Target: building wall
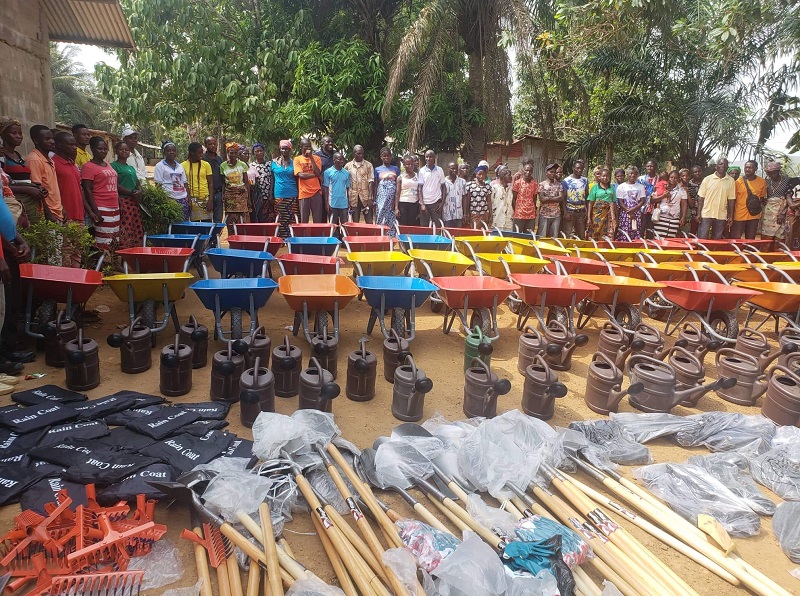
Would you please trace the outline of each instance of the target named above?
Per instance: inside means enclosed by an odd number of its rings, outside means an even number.
[[[27,151],[32,148],[26,131],[34,124],[54,125],[54,109],[50,69],[48,29],[45,15],[38,0],[0,0],[0,116],[8,116],[18,119],[22,123],[25,140],[20,152]]]
[[[566,148],[566,143],[560,142],[551,142],[548,147],[542,139],[525,137],[510,145],[500,145],[494,144],[486,146],[486,159],[491,166],[499,161],[508,165],[513,174],[520,169],[522,157],[527,156],[532,156],[534,161],[534,179],[539,180],[545,179],[545,169],[547,164],[557,160],[560,164],[563,160],[563,155]],[[493,171],[489,172],[493,177]]]

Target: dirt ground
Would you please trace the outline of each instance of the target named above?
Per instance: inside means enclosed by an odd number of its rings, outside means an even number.
[[[434,315],[426,304],[417,315],[417,337],[412,346],[416,361],[434,382],[434,390],[425,398],[424,419],[438,413],[449,419],[462,419],[464,335],[457,332],[442,334],[442,315]],[[153,369],[133,377],[119,371],[119,352],[106,345],[106,336],[127,322],[127,310],[108,288],[103,288],[89,301],[89,308],[107,305],[111,311],[102,313],[100,322],[90,324],[85,333],[101,345],[101,385],[88,393],[91,400],[125,389],[158,394],[159,378],[157,351],[153,352]],[[376,436],[387,435],[398,422],[391,414],[392,386],[379,376],[376,398],[361,404],[348,400],[343,393],[334,401],[333,412],[344,437],[363,447],[371,446]],[[781,551],[773,532],[770,518],[763,516],[761,533],[755,537],[737,540],[739,553],[749,562],[792,593],[800,593],[800,582],[788,573],[796,567]],[[558,401],[552,425],[565,426],[572,421],[599,417],[584,405],[583,394],[588,362],[596,347],[599,329],[604,321],[598,318],[586,327],[590,340],[587,346],[577,349],[571,371],[559,373],[559,379],[569,387],[569,394]],[[500,310],[501,338],[494,343],[493,368],[497,374],[512,380],[512,391],[499,399],[498,412],[520,407],[523,379],[517,371],[518,332],[515,328],[515,318],[504,305]],[[623,524],[702,595],[736,594],[745,590],[731,586],[683,556],[652,539],[627,523]],[[285,536],[300,561],[326,581],[335,583],[335,578],[307,515],[299,515],[286,527]],[[197,580],[190,545],[179,537],[180,530],[189,525],[188,513],[178,508],[167,509],[159,503],[155,521],[168,524],[167,537],[180,551],[184,569],[183,580],[147,594],[160,594],[170,588],[193,585]],[[365,303],[354,300],[342,313],[339,358],[339,383],[344,386],[347,353],[354,349],[365,331],[370,307]],[[276,291],[259,316],[274,344],[282,340],[294,316],[283,299]],[[656,462],[682,462],[695,453],[707,453],[704,448],[686,449],[665,440],[658,440],[648,444]],[[701,399],[697,409],[676,408],[673,413],[684,414],[718,410],[755,414],[759,409],[734,406],[712,393]],[[47,376],[39,380],[20,382],[20,390],[48,383],[64,384],[64,371],[46,367],[41,353],[36,362],[26,365],[26,372],[46,372]],[[182,322],[192,313],[211,328],[214,316],[204,309],[191,290],[177,305]],[[174,401],[203,401],[209,398],[210,366],[193,372],[193,388],[189,394]],[[228,417],[231,431],[252,439],[252,433],[240,424],[238,403],[232,407]],[[0,509],[0,533],[9,529],[20,508],[16,505]],[[278,412],[290,415],[297,407],[297,397],[286,399],[276,398]],[[375,330],[367,347],[379,353],[379,372],[382,365],[380,332]],[[400,513],[412,514],[407,505],[389,495],[384,496]],[[309,356],[309,345],[299,336],[292,341],[303,349],[305,363]],[[171,333],[164,332],[157,338],[159,347],[169,342]],[[707,358],[708,378],[715,378],[713,359]],[[581,481],[601,489],[589,477],[580,473]],[[624,400],[620,411],[636,411]],[[221,349],[221,343],[211,341],[210,351]],[[775,495],[761,488],[772,500],[780,501]],[[10,403],[9,396],[2,396],[0,404]],[[352,271],[346,265],[342,272],[349,275]],[[630,468],[622,471],[630,477]]]

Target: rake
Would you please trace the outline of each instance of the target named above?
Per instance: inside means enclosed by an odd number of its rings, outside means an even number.
[[[36,586],[25,595],[28,596],[59,596],[80,594],[82,596],[136,596],[140,593],[144,570],[103,572],[75,575],[51,576],[46,569],[43,555],[34,555],[34,564],[38,570],[38,575]]]

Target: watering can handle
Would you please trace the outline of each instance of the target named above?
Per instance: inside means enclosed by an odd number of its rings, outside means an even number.
[[[474,331],[472,332],[477,334],[479,343],[484,339],[484,336],[480,327],[476,325],[473,330]]]
[[[227,358],[228,360],[232,360],[232,340],[230,340],[228,341],[227,352]]]
[[[409,353],[406,357],[404,362],[409,364],[411,366],[412,370],[412,377],[413,381],[416,381],[417,373],[417,369],[413,358]]]
[[[396,340],[398,344],[398,349],[400,345],[400,338],[398,334],[394,328],[390,329],[390,335]]]
[[[754,329],[744,328],[739,332],[739,336],[748,337],[756,337],[766,342],[766,336],[762,333]]]
[[[650,332],[651,334],[656,336],[660,336],[660,332],[650,325],[646,323],[639,323],[639,325],[637,325],[637,331],[640,329]]]
[[[800,378],[797,374],[786,367],[782,365],[776,365],[767,371],[766,376],[771,379],[774,375],[775,371],[779,371],[783,373],[791,378],[800,386]]]
[[[136,324],[141,324],[142,322],[141,316],[137,316],[130,324],[128,328],[129,335],[129,339],[133,332],[134,328],[138,325]],[[59,325],[60,320],[57,320],[57,328]]]
[[[61,324],[62,320],[66,314],[64,310],[59,310],[56,316],[56,330],[57,334],[59,332],[61,328]]]
[[[77,339],[78,347],[79,351],[83,351],[83,328],[79,328],[78,331],[77,335]]]
[[[365,346],[367,339],[362,336],[359,343],[360,343],[360,348],[361,356],[363,359],[366,355],[367,351],[366,350],[366,346]]]
[[[195,316],[193,314],[189,316],[189,320],[188,322],[193,328],[193,330],[198,330],[196,329],[200,326]]]
[[[681,353],[685,356],[693,361],[693,363],[697,365],[702,368],[702,365],[697,357],[691,352],[684,347],[675,345],[670,350],[670,354],[677,352]]]
[[[319,382],[319,387],[323,387],[321,386],[324,385],[323,374],[324,369],[322,368],[320,363],[316,357],[312,357],[309,362],[309,368],[315,367],[317,369]]]
[[[607,364],[613,369],[617,369],[615,362],[610,359],[605,353],[601,352],[596,352],[592,358],[592,362],[598,359],[603,360]]]
[[[265,336],[266,335],[266,331],[264,326],[262,325],[255,329],[250,333],[250,337],[251,341],[252,342],[258,334],[259,332],[263,332]]]
[[[174,339],[173,349],[173,353],[178,356],[180,345],[180,336],[177,332]]]
[[[489,366],[481,359],[477,357],[473,357],[473,358],[470,364],[471,368],[476,366],[482,368],[486,373],[489,378],[491,373]]]
[[[667,364],[662,361],[640,353],[636,353],[631,356],[628,361],[628,365],[632,368],[635,361],[643,361],[662,369],[667,368],[672,369],[671,365]]]
[[[253,377],[254,381],[258,378],[259,374],[260,364],[260,356],[256,356],[254,363],[253,372]]]
[[[717,367],[722,356],[727,355],[733,356],[740,359],[745,360],[760,369],[758,360],[749,354],[736,350],[732,348],[720,348],[716,353],[715,364],[716,362]]]
[[[552,319],[547,325],[547,327],[549,327],[555,325],[558,329],[562,331],[566,334],[568,334],[568,331],[566,326],[562,323],[556,319]]]

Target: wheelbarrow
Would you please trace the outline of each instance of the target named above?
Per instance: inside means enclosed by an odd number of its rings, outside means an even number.
[[[123,259],[124,273],[164,273],[187,272],[191,264],[191,258],[194,252],[192,248],[180,248],[148,246],[118,249],[115,253]]]
[[[748,282],[769,281],[791,283],[800,283],[800,263],[791,261],[783,261],[785,262],[765,263],[751,263],[743,270],[735,273],[731,278],[737,281]]]
[[[263,252],[268,252],[275,256],[280,248],[284,245],[284,240],[277,236],[262,236],[240,235],[232,235],[228,237],[228,243],[230,248]]]
[[[612,274],[617,270],[617,266],[607,261],[575,256],[563,255],[548,255],[547,258],[550,262],[544,269],[549,273],[563,275],[571,275],[580,273],[587,274]]]
[[[306,254],[285,253],[276,258],[281,269],[282,275],[303,275],[326,274],[338,274],[341,262],[340,258],[333,256]]]
[[[343,236],[386,236],[389,230],[388,226],[380,224],[373,224],[350,222],[342,223]]]
[[[415,318],[416,308],[423,305],[436,289],[433,284],[423,279],[401,276],[362,276],[357,278],[356,282],[366,301],[372,307],[366,333],[371,334],[377,319],[385,339],[389,338],[393,329],[400,338],[407,338],[409,342],[415,338]],[[385,321],[386,315],[391,310],[391,322],[388,330]]]
[[[225,228],[225,224],[220,222],[201,222],[186,221],[170,224],[168,230],[168,234],[191,234],[210,235],[209,246],[219,246],[219,238],[223,229]]]
[[[278,285],[274,280],[267,278],[254,278],[206,279],[197,281],[191,286],[205,308],[214,313],[215,323],[214,339],[229,340],[241,339],[244,335],[252,333],[258,326],[258,310],[263,308]],[[243,314],[247,310],[250,320],[250,329],[245,333],[243,329]],[[223,316],[230,313],[230,330],[224,330],[222,323]]]
[[[26,294],[25,333],[34,338],[43,339],[45,326],[55,320],[59,305],[63,304],[67,321],[72,319],[78,306],[86,303],[103,281],[100,271],[29,263],[20,263],[19,267],[22,287]],[[36,331],[32,330],[36,313]]]
[[[390,236],[368,235],[359,235],[357,236],[344,236],[342,240],[348,253],[366,252],[392,251],[396,240]]]
[[[775,332],[779,333],[778,324],[782,319],[793,331],[800,331],[800,285],[793,283],[762,281],[760,282],[733,282],[734,286],[759,292],[760,294],[753,296],[747,300],[746,305],[748,311],[744,325],[748,327],[754,315],[758,312],[766,317],[753,329],[758,330],[770,319],[775,319]]]
[[[337,226],[331,223],[296,223],[290,225],[290,236],[299,238],[318,237],[332,237]]]
[[[665,334],[670,335],[691,316],[697,319],[707,334],[720,341],[733,344],[739,332],[738,311],[743,301],[748,301],[761,292],[733,286],[722,283],[699,281],[664,281],[665,287],[661,292],[664,297],[673,307],[665,324]],[[673,323],[674,318],[679,319]]]
[[[522,303],[518,313],[517,327],[520,331],[524,330],[531,315],[535,315],[541,326],[545,327],[550,321],[555,319],[566,327],[573,333],[575,332],[574,313],[577,304],[590,297],[593,292],[597,290],[598,286],[567,275],[554,275],[543,273],[541,274],[512,274],[510,280],[521,288],[517,293]]]
[[[301,327],[310,345],[312,341],[309,319],[312,312],[314,317],[314,332],[323,334],[328,327],[328,314],[332,315],[333,323],[333,337],[339,338],[339,311],[347,306],[351,300],[359,294],[359,289],[347,275],[287,275],[278,280],[279,290],[289,306],[295,313],[293,328],[293,334],[297,335]]]
[[[191,273],[149,273],[147,274],[125,274],[106,277],[104,279],[119,300],[128,304],[131,325],[137,317],[141,317],[141,323],[150,329],[151,335],[151,345],[155,347],[156,335],[167,327],[170,317],[172,317],[176,332],[180,332],[180,324],[175,306],[175,303],[183,297],[186,289],[195,279]],[[163,316],[159,322],[156,315],[158,305],[163,305]]]
[[[340,243],[337,238],[329,236],[302,236],[300,237],[289,237],[285,240],[289,253],[296,254],[330,256],[336,256],[340,247]]]
[[[557,245],[553,243],[540,240],[532,240],[516,238],[506,238],[512,250],[515,254],[521,254],[529,256],[546,257],[553,255],[562,255],[566,256],[572,254],[570,250],[562,246]]]
[[[461,276],[474,265],[473,261],[459,252],[417,249],[408,250],[408,256],[412,258],[414,272],[421,278],[430,280],[437,277]],[[444,303],[437,291],[431,297],[431,311],[437,313],[443,309]]]
[[[551,264],[549,260],[518,254],[496,253],[474,253],[475,260],[479,275],[487,275],[509,281],[512,274],[535,274],[540,272],[546,265]],[[512,292],[507,299],[508,306],[512,313],[518,314],[522,306],[522,302],[516,292]]]
[[[222,279],[237,277],[251,278],[260,277],[272,277],[270,264],[275,259],[269,252],[238,249],[231,249],[213,248],[207,250],[205,254],[214,268],[220,275]],[[207,271],[204,277],[208,278]]]
[[[509,238],[505,238],[500,236],[468,236],[464,237],[457,237],[453,240],[458,251],[474,260],[477,253],[512,253],[513,249],[511,244],[509,244]]]
[[[485,228],[458,227],[444,227],[439,230],[441,234],[451,239],[463,236],[470,237],[468,236],[486,235],[486,231]]]
[[[241,235],[262,236],[273,237],[278,235],[279,223],[275,222],[259,222],[257,223],[242,223],[234,224],[233,229],[235,235]]]
[[[443,236],[432,234],[399,234],[397,238],[403,251],[407,252],[414,249],[429,250],[451,251],[454,250],[453,241]]]
[[[355,277],[362,276],[379,276],[404,275],[413,259],[410,255],[397,251],[367,251],[363,252],[348,253],[347,259],[352,263]]]
[[[595,275],[577,274],[573,277],[599,287],[591,296],[582,302],[578,310],[579,314],[577,324],[577,329],[583,329],[599,309],[603,311],[611,321],[614,321],[627,332],[632,334],[640,323],[645,300],[658,290],[665,287],[663,284],[617,275]]]
[[[146,246],[148,242],[155,247],[190,248],[193,250],[195,255],[203,253],[212,237],[208,234],[155,234],[153,235],[145,235],[143,245]]]
[[[429,226],[401,225],[395,223],[395,229],[396,235],[429,235],[436,234],[437,227],[434,223]]]
[[[484,335],[490,339],[499,337],[497,322],[497,308],[513,291],[521,289],[519,285],[489,276],[457,276],[453,277],[432,277],[431,282],[438,287],[438,295],[445,305],[443,328],[445,334],[449,333],[457,316],[465,333],[469,334],[471,329],[479,327]],[[472,310],[471,319],[467,319],[470,309]]]

